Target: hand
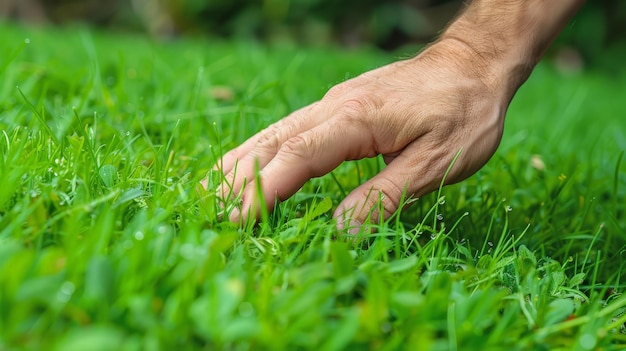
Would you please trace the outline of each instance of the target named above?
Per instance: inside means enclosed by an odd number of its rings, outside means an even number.
[[[506,86],[506,79],[498,79],[498,67],[492,62],[488,62],[461,41],[450,39],[434,43],[414,58],[394,63],[366,73],[335,86],[319,101],[296,111],[260,132],[226,154],[218,166],[225,174],[225,182],[219,190],[221,194],[239,194],[243,187],[241,210],[233,210],[229,220],[237,221],[250,216],[259,216],[260,205],[272,210],[276,200],[283,200],[291,196],[309,179],[327,174],[344,161],[383,155],[387,168],[355,189],[342,201],[335,212],[339,229],[346,225],[359,226],[369,217],[375,221],[381,214],[386,218],[399,208],[402,195],[418,197],[437,189],[458,151],[462,150],[445,181],[446,185],[460,181],[476,172],[493,154],[501,138],[505,112],[515,89]],[[256,165],[261,169],[259,176],[264,202],[260,204],[254,182]],[[378,213],[378,201],[382,201],[384,213]]]

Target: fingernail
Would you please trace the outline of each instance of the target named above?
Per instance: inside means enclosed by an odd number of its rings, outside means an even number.
[[[213,165],[211,169],[213,171],[220,171],[224,168],[222,168],[222,164],[221,160],[217,160]]]
[[[232,222],[239,222],[241,219],[241,211],[236,207],[234,208],[233,208],[230,214],[229,219]]]
[[[348,234],[353,235],[357,234],[361,231],[362,224],[361,222],[355,219],[353,219],[347,216],[342,215],[339,219],[336,226],[339,231],[343,231],[345,230]]]
[[[218,186],[214,190],[216,195],[220,198],[225,200],[229,198],[231,194],[231,189],[226,182],[220,182]]]
[[[359,233],[360,232],[362,227],[362,223],[359,221],[352,219],[351,221],[350,219],[346,232],[351,235],[355,235]]]

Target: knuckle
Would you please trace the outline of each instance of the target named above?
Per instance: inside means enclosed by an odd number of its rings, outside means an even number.
[[[351,98],[353,99],[348,99],[342,102],[339,107],[341,114],[348,118],[355,118],[366,114],[372,110],[371,104],[366,98]]]
[[[349,91],[348,86],[344,83],[340,83],[330,88],[324,96],[324,98],[331,99],[335,99],[340,97],[344,95]]]
[[[281,146],[283,138],[283,132],[281,128],[277,124],[273,124],[266,128],[259,137],[259,138],[255,147],[266,150],[278,150]]]
[[[435,114],[430,118],[432,122],[430,125],[426,138],[433,143],[435,148],[438,148],[447,143],[450,143],[450,140],[460,137],[459,133],[464,135],[464,123],[462,118],[452,117],[446,114]]]
[[[306,159],[310,158],[311,154],[313,153],[314,147],[314,140],[311,138],[304,135],[297,135],[290,138],[284,142],[280,148],[279,152],[287,155],[291,158]]]

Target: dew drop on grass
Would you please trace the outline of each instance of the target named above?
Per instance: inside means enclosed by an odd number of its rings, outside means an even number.
[[[73,283],[69,281],[65,281],[61,287],[61,291],[62,293],[70,295],[74,293],[75,287]]]
[[[240,316],[243,317],[249,317],[253,315],[254,313],[254,308],[251,303],[247,302],[242,302],[239,306],[238,311]]]
[[[115,182],[116,174],[117,176],[117,171],[116,167],[110,164],[107,164],[102,166],[99,170],[99,174],[104,185],[109,188],[113,186]]]
[[[25,38],[24,41],[25,44],[30,44],[31,40],[30,42],[30,38]]]
[[[144,233],[141,231],[136,231],[134,235],[135,239],[139,241],[143,240],[144,236]]]
[[[443,221],[444,218],[442,214],[437,214],[437,220],[442,221]]]
[[[67,281],[62,284],[62,285],[60,289],[57,294],[57,299],[62,302],[64,303],[69,301],[75,290],[75,285],[71,282]]]
[[[192,245],[188,243],[184,243],[186,244],[183,244],[180,250],[180,254],[186,259],[190,260],[194,258],[194,250],[195,252],[193,245]]]
[[[580,346],[581,345],[583,349],[590,350],[594,348],[596,344],[596,338],[591,334],[584,334],[580,337],[579,342]]]
[[[512,211],[512,207],[510,206],[506,206],[505,210],[508,212],[511,212]]]
[[[200,247],[199,246],[196,250],[196,256],[201,257],[205,257],[207,256],[207,252],[206,248]]]

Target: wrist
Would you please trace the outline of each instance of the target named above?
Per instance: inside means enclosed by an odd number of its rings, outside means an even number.
[[[508,50],[496,47],[481,46],[473,41],[461,36],[447,34],[442,36],[437,42],[438,45],[444,45],[457,59],[463,63],[465,73],[470,75],[475,78],[480,79],[484,85],[493,95],[501,96],[505,99],[510,100],[518,89],[527,79],[537,63],[539,58],[519,50],[519,47]]]
[[[460,48],[464,47],[471,52],[476,60],[485,66],[484,72],[486,82],[495,89],[506,91],[511,97],[519,87],[528,77],[549,46],[569,20],[584,2],[584,0],[473,0],[466,9],[442,34],[439,40]]]
[[[482,92],[507,104],[515,92],[528,76],[533,67],[525,64],[515,64],[513,60],[509,60],[500,52],[496,55],[488,54],[476,48],[473,44],[462,37],[442,35],[437,41],[433,43],[414,59],[415,61],[426,60],[444,67],[448,71],[453,71],[456,76],[456,83],[468,86],[473,86],[472,90],[478,93]]]

